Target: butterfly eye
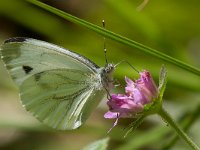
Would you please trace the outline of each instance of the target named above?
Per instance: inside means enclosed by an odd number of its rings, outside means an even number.
[[[113,64],[108,64],[108,65],[105,69],[107,74],[108,73],[109,73],[113,71],[115,67],[114,66]]]

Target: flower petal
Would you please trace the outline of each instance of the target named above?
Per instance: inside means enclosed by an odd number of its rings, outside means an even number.
[[[151,74],[147,71],[142,71],[144,72],[140,72],[140,79],[136,80],[136,84],[137,88],[138,88],[143,91],[140,92],[144,92],[144,94],[148,96],[149,98],[150,96],[150,99],[157,97],[158,93],[158,90],[156,85],[154,81],[151,76]]]
[[[109,111],[104,114],[104,118],[110,119],[117,118],[118,114],[117,112],[113,112]]]

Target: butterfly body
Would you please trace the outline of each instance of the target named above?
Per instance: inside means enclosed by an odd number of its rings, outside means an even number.
[[[100,67],[88,59],[78,54],[55,45],[43,41],[27,38],[20,37],[18,38],[12,38],[5,41],[1,48],[1,57],[9,73],[16,84],[19,88],[20,98],[26,110],[32,113],[37,119],[54,128],[62,130],[75,129],[82,125],[90,115],[92,111],[98,104],[105,94],[113,88],[112,79],[112,75],[115,67],[111,64],[108,64],[104,67]]]

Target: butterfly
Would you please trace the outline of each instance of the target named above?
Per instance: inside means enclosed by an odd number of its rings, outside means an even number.
[[[22,37],[15,37],[7,40],[3,43],[0,49],[2,59],[8,71],[18,88],[21,101],[26,110],[34,115],[38,120],[51,127],[60,130],[69,130],[78,128],[83,124],[104,96],[108,92],[113,88],[112,76],[115,69],[115,65],[107,63],[104,67],[100,67],[85,57],[73,52],[56,45],[35,39]]]

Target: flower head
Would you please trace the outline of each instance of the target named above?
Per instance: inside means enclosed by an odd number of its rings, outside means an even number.
[[[135,82],[130,79],[126,77],[125,76],[126,85],[125,90],[125,94],[112,94],[110,99],[108,100],[107,104],[109,107],[109,111],[106,113],[105,113],[104,117],[109,119],[116,118],[118,119],[116,120],[117,122],[119,118],[131,118],[135,117],[136,114],[142,112],[145,104],[147,104],[153,101],[153,99],[157,97],[158,95],[158,89],[151,76],[149,72],[147,71],[142,71],[144,72],[140,72],[140,78],[137,80]],[[114,126],[118,123],[116,122],[115,122]]]

